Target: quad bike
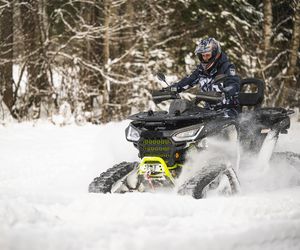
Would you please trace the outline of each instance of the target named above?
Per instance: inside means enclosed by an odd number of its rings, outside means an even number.
[[[221,94],[215,92],[211,93],[207,92],[198,94],[193,100],[187,100],[180,97],[178,93],[170,91],[154,91],[152,95],[154,103],[158,103],[168,100],[172,100],[168,111],[154,111],[140,112],[129,117],[132,121],[126,129],[126,139],[134,144],[139,152],[140,162],[123,162],[108,169],[93,180],[89,187],[89,192],[98,193],[120,193],[137,191],[141,192],[165,189],[177,190],[178,194],[191,196],[197,199],[205,197],[208,191],[217,189],[222,185],[221,192],[228,194],[233,194],[239,192],[239,182],[235,171],[233,167],[220,161],[211,161],[206,166],[202,167],[178,187],[177,181],[185,167],[186,155],[192,147],[200,152],[205,149],[205,138],[220,133],[228,127],[233,125],[237,132],[239,141],[244,151],[258,152],[268,133],[272,132],[274,137],[278,138],[279,133],[286,133],[290,125],[289,115],[293,112],[282,108],[260,108],[264,94],[264,81],[252,78],[241,80],[241,91],[239,95],[240,111],[237,117],[227,116],[223,109],[216,110],[200,108],[197,104],[202,101],[213,105],[220,102],[223,98]],[[166,83],[164,74],[159,74],[158,78]],[[225,77],[221,77],[216,81],[222,81]]]

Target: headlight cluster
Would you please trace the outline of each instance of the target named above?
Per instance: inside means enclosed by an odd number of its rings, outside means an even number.
[[[139,140],[140,138],[140,134],[138,130],[132,126],[129,126],[127,130],[126,131],[126,137],[128,141],[133,141],[135,142]]]
[[[192,129],[180,132],[178,132],[172,135],[172,140],[176,142],[192,141],[195,140],[200,133],[203,128],[203,126],[199,127],[197,127]],[[129,125],[129,126],[126,130],[126,137],[128,141],[136,142],[140,140],[140,132],[138,129],[131,125]]]
[[[186,131],[180,132],[172,136],[172,138],[175,142],[188,141],[196,139],[196,138],[199,134],[201,131],[203,127],[202,125],[202,127],[193,129]]]

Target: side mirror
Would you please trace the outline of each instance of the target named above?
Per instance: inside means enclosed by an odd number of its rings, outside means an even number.
[[[166,82],[166,79],[164,74],[160,72],[158,72],[157,75],[158,79],[162,81]]]

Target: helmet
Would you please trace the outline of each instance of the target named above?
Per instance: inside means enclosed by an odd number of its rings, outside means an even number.
[[[221,53],[221,48],[219,42],[213,38],[209,38],[205,39],[201,39],[195,50],[195,54],[199,59],[204,70],[207,70],[211,68],[219,57],[220,57]],[[207,53],[211,52],[211,57],[209,60],[205,61],[202,56],[202,54]]]

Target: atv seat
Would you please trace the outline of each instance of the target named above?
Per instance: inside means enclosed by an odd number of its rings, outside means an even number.
[[[264,98],[264,87],[265,85],[263,81],[255,78],[247,78],[240,81],[240,92],[238,97],[240,106],[254,107],[254,109],[260,107]]]

